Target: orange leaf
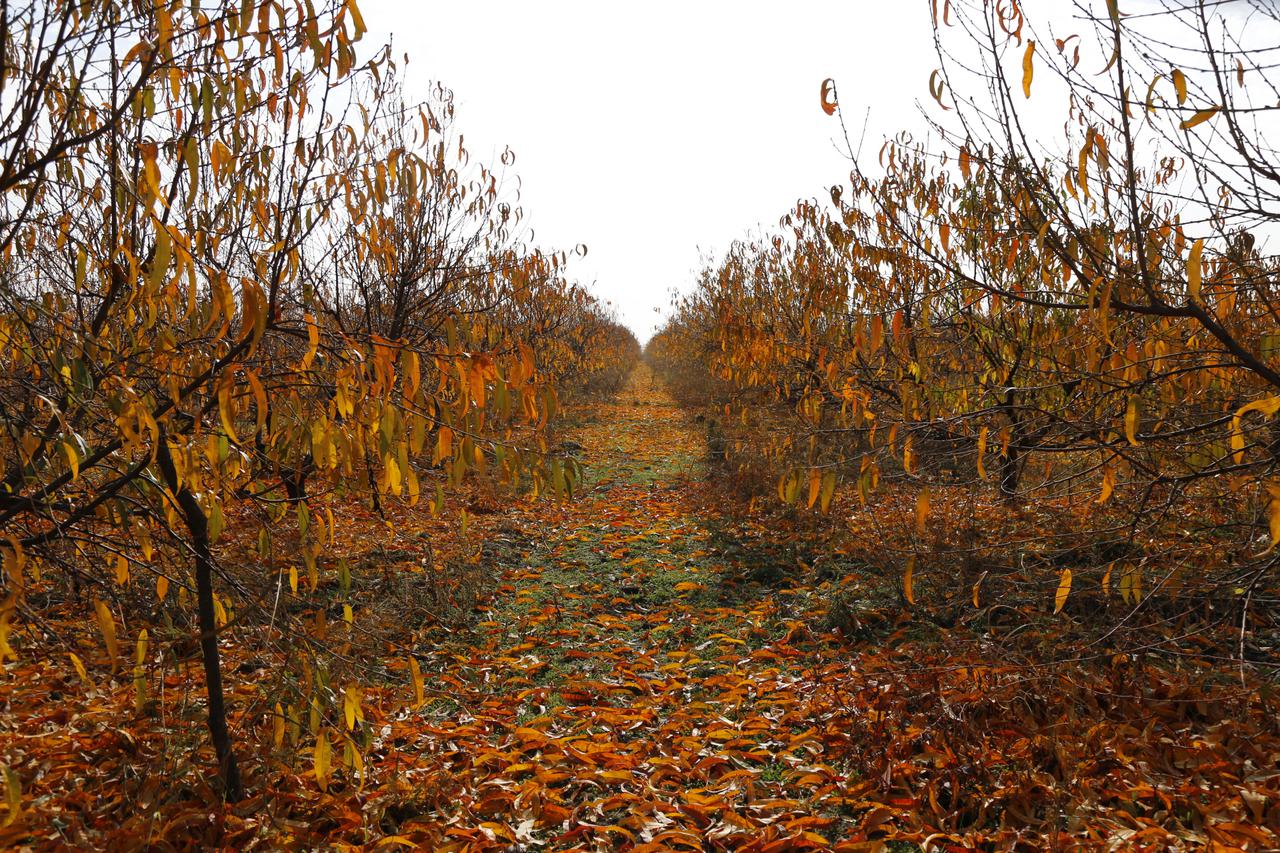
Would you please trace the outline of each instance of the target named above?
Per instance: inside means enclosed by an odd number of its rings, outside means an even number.
[[[822,110],[829,116],[834,114],[838,105],[836,98],[836,92],[835,81],[831,78],[827,78],[822,82],[820,95]]]

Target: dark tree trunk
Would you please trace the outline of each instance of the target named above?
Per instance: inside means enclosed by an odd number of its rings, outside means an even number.
[[[1017,497],[1021,470],[1019,447],[1011,441],[1006,454],[1000,466],[1000,492],[1006,501],[1011,501]]]
[[[208,723],[224,786],[224,797],[233,803],[244,798],[244,790],[227,725],[213,597],[213,564],[211,555],[207,516],[194,495],[185,485],[180,485],[166,439],[162,436],[158,446],[157,459],[166,485],[175,496],[190,535],[194,558],[198,612],[198,628],[208,700]]]

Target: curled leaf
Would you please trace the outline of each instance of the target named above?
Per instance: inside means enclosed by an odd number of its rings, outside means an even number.
[[[834,114],[838,105],[836,98],[836,91],[835,82],[833,78],[828,78],[822,81],[820,96],[822,108],[825,114],[829,116]]]

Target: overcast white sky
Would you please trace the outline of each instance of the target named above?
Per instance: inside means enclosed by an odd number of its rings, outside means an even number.
[[[373,44],[394,35],[395,55],[410,54],[405,76],[410,96],[426,96],[429,81],[440,80],[457,94],[457,124],[475,157],[490,160],[508,144],[517,153],[516,170],[523,182],[522,200],[540,246],[567,249],[585,242],[590,254],[573,264],[572,273],[616,305],[622,318],[643,341],[651,335],[669,303],[671,287],[689,287],[703,251],[718,251],[753,227],[775,223],[799,198],[814,196],[847,179],[848,166],[834,146],[839,124],[819,109],[820,82],[835,76],[851,133],[859,133],[865,109],[871,108],[865,156],[875,157],[882,135],[916,123],[916,102],[927,97],[927,79],[934,64],[926,0],[816,2],[799,0],[783,3],[650,0],[647,4],[512,0],[361,0]]]

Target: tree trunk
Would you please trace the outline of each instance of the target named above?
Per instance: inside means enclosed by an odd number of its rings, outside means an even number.
[[[208,723],[224,786],[224,796],[228,802],[243,800],[244,790],[227,725],[213,593],[213,565],[210,548],[207,516],[194,495],[185,485],[180,485],[166,439],[162,434],[156,456],[166,485],[175,496],[191,538],[196,581],[199,638],[208,699]]]
[[[1005,501],[1012,501],[1017,497],[1021,470],[1020,459],[1020,452],[1017,446],[1011,441],[1000,468],[1000,491]]]

